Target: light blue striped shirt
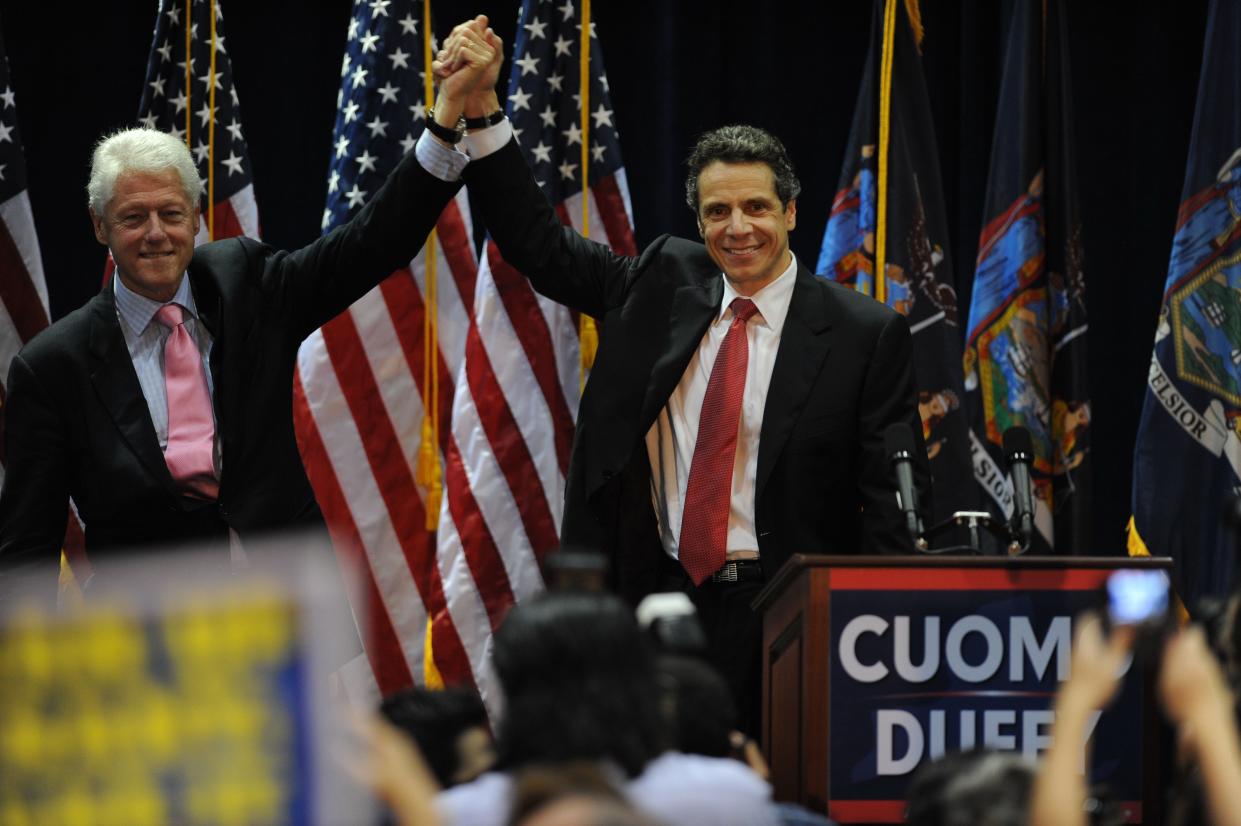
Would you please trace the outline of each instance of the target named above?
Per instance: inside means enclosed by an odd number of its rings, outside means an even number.
[[[166,449],[168,428],[167,400],[164,373],[164,347],[170,331],[154,318],[163,303],[149,299],[128,289],[117,274],[112,280],[117,311],[121,329],[150,414],[161,450]],[[188,279],[183,276],[180,286],[170,302],[181,305],[185,311],[185,327],[195,341],[201,354],[209,393],[214,396],[213,382],[208,361],[214,340],[204,324],[199,323],[193,294]],[[220,447],[217,421],[215,456],[217,471],[220,467]]]

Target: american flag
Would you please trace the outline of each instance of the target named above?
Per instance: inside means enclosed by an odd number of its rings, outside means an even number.
[[[451,430],[461,456],[450,458],[449,512],[441,515],[439,555],[446,582],[463,585],[448,590],[448,603],[486,698],[490,694],[485,663],[493,632],[509,605],[542,589],[538,563],[558,544],[564,489],[582,380],[577,315],[534,293],[527,281],[502,259],[495,244],[488,239],[479,268],[464,367],[456,386]],[[525,1],[519,15],[506,108],[527,161],[564,222],[582,229],[580,33],[578,12],[568,0],[561,5]],[[635,252],[628,194],[599,46],[592,29],[588,98],[591,107],[589,224],[594,236],[626,255]]]
[[[578,315],[534,293],[527,280],[504,261],[494,243],[488,239],[479,270],[464,372],[457,385],[452,427],[480,521],[446,513],[440,524],[440,558],[449,582],[480,582],[478,591],[451,589],[447,597],[467,648],[480,656],[490,649],[491,634],[507,606],[540,590],[539,561],[558,544],[564,491],[582,381]],[[560,5],[526,1],[519,14],[506,107],[518,141],[537,179],[564,222],[583,230],[581,150],[585,139],[590,151],[588,214],[589,234],[623,254],[635,254],[629,198],[599,45],[592,22],[587,103],[590,118],[585,136],[581,127],[580,17],[571,0]]]
[[[47,290],[26,182],[25,162],[18,129],[15,98],[3,45],[0,40],[0,413],[3,409],[9,368],[12,358],[29,339],[48,325],[50,316]],[[0,438],[0,484],[3,484],[3,440]],[[1,436],[4,417],[0,416]]]
[[[413,481],[420,436],[425,279],[423,254],[302,346],[296,411],[308,473],[339,545],[358,550],[372,598],[368,655],[379,689],[385,693],[413,682],[474,684],[494,711],[497,697],[488,663],[492,634],[511,604],[543,588],[538,561],[558,543],[564,485],[580,387],[577,317],[533,293],[525,279],[505,264],[490,241],[481,263],[472,250],[468,203],[462,193],[441,217],[437,231],[441,449],[444,489],[437,532],[424,529],[426,492]],[[344,64],[325,229],[350,215],[418,137],[426,121],[421,89],[421,5],[400,0],[361,0],[355,3]],[[528,4],[521,10],[508,109],[532,165],[566,220],[581,225],[581,193],[577,17],[571,2],[560,6]],[[633,252],[628,195],[596,40],[591,61],[592,143],[590,226],[620,251]]]
[[[27,188],[25,162],[17,125],[15,94],[10,81],[7,57],[0,39],[0,188],[0,487],[4,481],[3,417],[9,368],[13,357],[28,340],[50,324],[50,308],[37,237]],[[90,567],[85,559],[83,529],[71,507],[64,544],[65,557],[85,576]],[[69,570],[66,565],[65,571],[67,583]]]
[[[172,134],[188,143],[205,185],[203,211],[197,243],[240,235],[259,238],[259,224],[247,146],[242,132],[238,97],[226,48],[221,7],[215,0],[161,0],[139,111],[140,124]],[[188,24],[190,62],[186,66]]]
[[[424,408],[424,321],[427,310],[426,249],[302,344],[294,390],[294,416],[304,463],[340,555],[358,572],[367,598],[364,619],[370,674],[345,673],[347,691],[354,695],[377,688],[385,694],[418,682],[472,683],[474,670],[446,605],[446,589],[473,587],[472,583],[446,583],[437,562],[436,533],[426,529],[427,491],[415,482]],[[343,61],[323,229],[327,231],[354,215],[414,144],[425,126],[423,6],[410,0],[355,0]],[[458,455],[448,425],[454,377],[462,365],[472,310],[477,266],[467,199],[463,191],[446,209],[438,222],[435,250],[437,346],[441,461]],[[449,465],[444,473],[446,493],[454,478]],[[424,656],[430,643],[434,658]]]

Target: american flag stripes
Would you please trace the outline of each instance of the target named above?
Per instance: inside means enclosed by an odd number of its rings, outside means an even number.
[[[10,82],[8,64],[3,45],[0,40],[0,487],[4,481],[3,416],[10,363],[22,346],[50,323],[50,307],[39,247],[27,188],[25,162],[17,123],[15,94]],[[64,558],[70,561],[81,575],[88,575],[89,565],[85,558],[83,529],[71,506],[64,542]],[[68,588],[69,570],[65,565],[62,576]]]
[[[446,605],[447,589],[474,589],[472,582],[447,582],[437,563],[437,534],[426,529],[426,491],[415,480],[424,409],[423,404],[427,281],[425,251],[302,343],[295,382],[294,414],[304,463],[340,555],[355,562],[366,596],[367,653],[375,683],[382,693],[441,677],[449,683],[472,683],[481,660],[471,660]],[[347,35],[323,227],[325,232],[354,215],[415,142],[425,126],[423,5],[409,0],[356,0]],[[462,366],[473,306],[476,265],[467,197],[462,192],[440,217],[435,245],[439,384],[440,454],[444,464],[445,506],[453,495],[453,457],[458,455],[449,424],[454,377]],[[428,642],[435,655],[426,658]]]
[[[10,363],[13,357],[28,340],[50,323],[48,296],[26,182],[25,162],[17,122],[15,94],[10,83],[8,64],[0,41],[0,412],[3,408]],[[3,442],[0,438],[0,484],[3,484]],[[0,415],[0,428],[4,419]]]
[[[538,563],[558,542],[563,493],[580,386],[577,318],[565,309],[538,297],[489,242],[481,263],[475,257],[467,198],[462,194],[443,214],[437,227],[439,411],[444,490],[437,532],[425,529],[427,491],[415,483],[423,394],[423,314],[426,308],[425,252],[305,343],[301,351],[295,409],[306,467],[341,552],[362,561],[363,583],[370,594],[368,656],[379,689],[385,693],[417,681],[476,685],[493,711],[498,707],[488,664],[491,635],[511,605],[543,587]],[[350,216],[420,134],[426,122],[422,86],[422,6],[408,0],[358,0],[348,30],[324,230]],[[508,109],[527,155],[566,220],[581,222],[580,130],[574,92],[578,91],[578,20],[571,2],[560,6],[528,4],[521,11]],[[633,252],[627,192],[597,44],[592,49],[591,227],[621,251]]]
[[[461,483],[449,486],[450,512],[441,515],[439,552],[446,582],[468,584],[471,575],[478,589],[449,588],[449,606],[474,664],[490,649],[491,634],[507,605],[540,589],[539,563],[558,542],[565,484],[582,379],[577,315],[534,293],[527,281],[502,259],[496,246],[488,240],[480,264],[464,369],[456,384],[452,428],[460,453]],[[591,235],[624,254],[635,254],[628,193],[599,45],[591,27],[588,133],[581,129],[581,19],[573,3],[524,2],[519,16],[506,107],[521,149],[563,221],[583,229],[581,150],[585,140],[590,152],[588,219]],[[481,521],[459,505],[457,493],[467,494]],[[457,460],[450,456],[450,481]]]

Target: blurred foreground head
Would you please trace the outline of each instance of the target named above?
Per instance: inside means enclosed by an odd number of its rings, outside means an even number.
[[[656,826],[651,821],[634,810],[601,767],[594,763],[575,762],[557,766],[533,766],[518,772],[513,797],[514,801],[510,819],[511,826]]]
[[[675,748],[683,753],[717,757],[729,757],[733,749],[731,737],[736,724],[736,708],[727,683],[715,669],[700,659],[677,655],[663,655],[658,658],[658,683],[661,693],[661,708],[673,733]]]
[[[1028,819],[1028,806],[1034,778],[1034,768],[1015,755],[983,751],[971,751],[948,754],[921,767],[914,776],[909,791],[906,823],[910,826],[1026,826]]]
[[[441,787],[446,788],[471,780],[491,767],[495,757],[486,710],[481,700],[474,691],[458,688],[436,690],[412,688],[387,696],[380,707],[381,714],[415,742]]]
[[[499,767],[509,770],[540,763],[562,764],[579,760],[608,760],[633,778],[663,747],[652,654],[630,610],[617,598],[606,594],[564,591],[543,593],[514,607],[495,636],[493,662],[506,697],[505,711],[498,733]]]

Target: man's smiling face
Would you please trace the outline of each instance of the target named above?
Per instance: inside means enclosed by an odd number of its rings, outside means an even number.
[[[796,224],[796,200],[782,205],[776,193],[773,171],[766,163],[729,163],[715,161],[703,168],[698,179],[698,226],[709,253],[739,294],[752,295],[781,274],[790,264],[788,233]]]
[[[199,208],[191,203],[176,172],[170,169],[158,172],[127,172],[119,176],[102,215],[90,212],[97,239],[111,250],[121,282],[134,292],[156,301],[168,301],[173,297],[192,256],[199,223]]]

